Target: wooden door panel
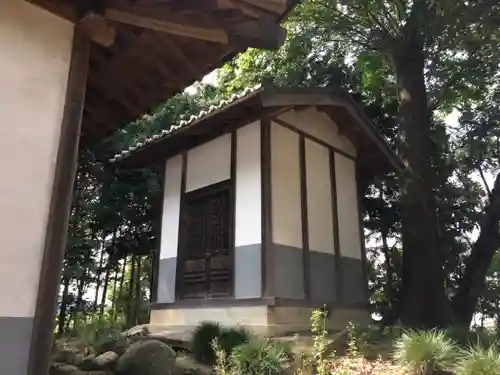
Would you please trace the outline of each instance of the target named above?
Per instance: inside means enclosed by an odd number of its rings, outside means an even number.
[[[224,189],[211,194],[199,196],[195,195],[192,199],[188,195],[181,213],[181,222],[183,226],[181,244],[179,250],[180,274],[179,296],[184,299],[189,298],[214,298],[231,295],[232,270],[231,243],[232,238],[230,220],[232,214],[230,210],[230,189]]]

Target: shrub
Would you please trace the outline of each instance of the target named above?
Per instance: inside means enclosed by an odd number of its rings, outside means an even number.
[[[430,374],[434,371],[445,371],[451,369],[454,365],[458,357],[458,350],[455,342],[448,338],[444,332],[435,330],[429,331],[410,331],[403,334],[400,339],[396,341],[395,346],[394,359],[398,364],[406,367],[415,373],[424,375]]]
[[[463,357],[459,362],[456,368],[456,375],[500,375],[500,353],[493,347],[486,349],[477,345],[476,347],[471,348],[465,352]]]
[[[73,329],[72,336],[86,343],[86,345],[99,355],[107,351],[114,351],[119,354],[123,353],[129,344],[128,340],[122,335],[125,326],[120,321],[116,322],[106,317],[95,317],[89,316],[85,317],[80,315],[77,319],[77,323]]]
[[[203,322],[194,330],[193,335],[191,341],[191,348],[194,357],[197,361],[205,363],[213,363],[215,360],[215,354],[212,347],[212,343],[214,339],[219,339],[221,335],[221,328],[218,323],[208,322]]]
[[[236,328],[228,328],[222,329],[218,342],[221,348],[225,353],[227,357],[232,353],[233,349],[240,345],[244,344],[249,342],[251,337],[250,333],[243,327]]]
[[[215,356],[215,363],[213,367],[214,373],[216,375],[232,375],[229,363],[228,362],[228,357],[225,351],[221,347],[217,338],[212,341],[212,348],[214,352]]]
[[[231,367],[234,373],[238,375],[283,375],[289,367],[292,356],[291,351],[287,346],[282,343],[274,341],[268,339],[264,341],[254,340],[234,348],[231,358]]]
[[[467,328],[453,327],[455,328],[450,328],[446,331],[449,337],[450,337],[464,347],[482,347],[486,348],[493,345],[497,345],[498,341],[498,336],[488,330],[479,328],[471,330]]]
[[[329,360],[327,351],[328,335],[328,327],[327,325],[329,312],[326,305],[322,308],[313,310],[311,317],[311,331],[313,334],[313,342],[312,365],[315,371],[319,375],[323,375],[327,373]]]

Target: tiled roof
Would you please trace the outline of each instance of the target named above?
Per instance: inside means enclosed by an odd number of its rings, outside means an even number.
[[[216,105],[211,105],[208,109],[202,110],[196,115],[192,115],[186,120],[182,120],[177,124],[173,124],[167,129],[163,130],[159,133],[147,138],[143,141],[135,144],[115,155],[108,161],[111,163],[115,163],[128,156],[132,153],[173,133],[191,124],[204,118],[230,104],[249,95],[258,91],[261,87],[261,84],[247,89],[246,89],[239,93],[232,94],[230,98],[221,101]]]

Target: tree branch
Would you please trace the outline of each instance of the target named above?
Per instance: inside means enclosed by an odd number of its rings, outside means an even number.
[[[481,178],[484,185],[489,198],[490,200],[492,196],[492,193],[488,185],[481,167],[479,163],[478,162],[477,168]]]
[[[452,87],[459,79],[462,72],[460,71],[455,71],[443,85],[439,93],[433,102],[429,105],[429,109],[431,112],[437,109],[446,95],[448,94]],[[483,48],[484,42],[482,43],[478,43],[474,49],[470,52],[467,61],[469,61]],[[492,29],[486,36],[482,38],[482,41],[489,39],[492,35],[494,31]]]

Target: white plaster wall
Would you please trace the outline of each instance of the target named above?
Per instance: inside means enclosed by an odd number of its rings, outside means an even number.
[[[357,153],[356,149],[348,139],[338,133],[338,126],[324,113],[317,110],[317,108],[310,108],[300,111],[291,110],[280,115],[279,118],[298,129],[319,139],[340,150],[341,150],[354,157]]]
[[[308,231],[309,235],[309,246],[310,250],[332,254],[335,254],[334,243],[333,224],[332,201],[332,192],[330,172],[329,150],[324,146],[313,141],[305,139],[306,170],[307,198]]]
[[[226,134],[211,141],[197,147],[188,152],[187,161],[186,192],[194,190],[223,181],[230,178],[231,148],[231,138],[230,134]]]
[[[272,239],[274,243],[302,248],[301,197],[299,151],[299,138],[298,134],[284,127],[273,122],[271,125],[271,159],[272,231]]]
[[[160,259],[172,258],[177,256],[178,246],[178,240],[180,213],[181,182],[182,180],[182,155],[178,155],[167,160],[166,165],[163,202],[162,221],[162,229],[160,249]]]
[[[58,144],[63,112],[72,46],[73,25],[22,0],[0,0],[0,7],[0,236],[2,240],[0,268],[0,316],[21,317],[32,317],[34,313],[42,255],[45,238]]]
[[[261,140],[260,121],[258,121],[240,128],[237,132],[236,181],[235,233],[235,246],[241,246],[261,243],[262,238],[261,227],[262,222],[261,195],[262,188],[261,183]]]
[[[339,219],[339,236],[340,252],[342,256],[358,259],[361,259],[361,250],[359,218],[357,195],[357,191],[355,171],[355,161],[336,153],[335,156],[335,170],[337,190],[338,217]]]

